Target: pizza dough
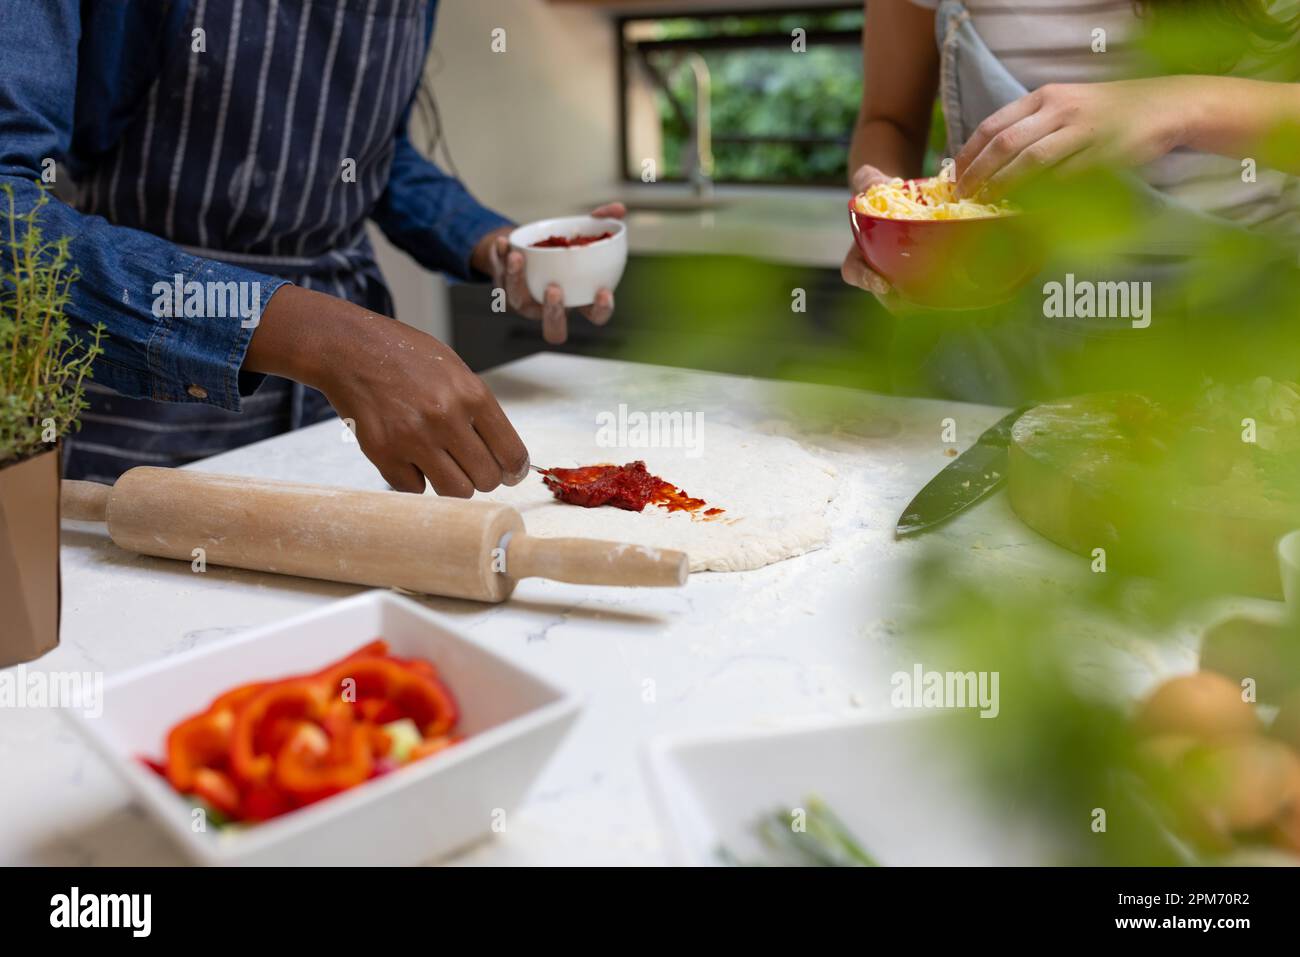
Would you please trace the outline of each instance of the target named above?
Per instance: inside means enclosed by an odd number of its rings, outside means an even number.
[[[744,432],[721,424],[704,423],[698,449],[603,447],[597,443],[595,428],[562,430],[520,427],[534,464],[544,467],[570,467],[644,460],[651,472],[725,513],[709,520],[651,505],[639,513],[610,507],[586,508],[557,502],[535,472],[514,488],[503,487],[484,497],[518,508],[530,535],[589,537],[687,552],[692,571],[739,571],[753,569],[807,552],[826,543],[830,530],[824,514],[837,486],[834,468],[788,438]]]

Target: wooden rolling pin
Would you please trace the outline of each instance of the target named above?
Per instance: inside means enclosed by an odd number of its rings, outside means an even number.
[[[113,542],[130,551],[191,562],[202,552],[205,563],[491,602],[507,600],[520,578],[539,577],[574,583],[619,586],[682,586],[689,572],[684,552],[579,538],[535,538],[527,535],[519,512],[499,503],[390,492],[365,491],[139,466],[124,473],[114,486],[64,480],[61,497],[62,516],[73,520],[106,522]]]

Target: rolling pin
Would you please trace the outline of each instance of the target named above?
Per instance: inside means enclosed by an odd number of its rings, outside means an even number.
[[[684,552],[579,538],[541,538],[527,536],[520,512],[504,504],[384,491],[366,491],[139,466],[124,473],[114,486],[65,479],[61,492],[62,517],[72,520],[106,522],[111,540],[128,551],[191,562],[200,556],[210,564],[490,602],[506,601],[521,578],[539,577],[579,584],[623,586],[682,586],[689,571]]]

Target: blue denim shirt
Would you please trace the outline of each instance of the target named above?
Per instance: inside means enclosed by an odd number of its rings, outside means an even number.
[[[155,80],[166,45],[179,42],[192,0],[5,0],[0,35],[0,183],[14,187],[20,214],[37,199],[40,177],[52,158],[75,179],[115,144]],[[95,380],[128,396],[163,401],[196,401],[188,385],[204,382],[207,395],[199,400],[234,412],[261,379],[239,373],[253,329],[238,321],[216,322],[204,318],[155,316],[151,291],[160,277],[183,276],[186,281],[260,283],[261,309],[287,280],[189,253],[157,235],[116,225],[55,200],[44,209],[40,225],[48,239],[67,236],[79,277],[66,312],[75,333],[85,338],[101,322],[105,328],[104,353],[94,367]],[[397,246],[428,268],[471,279],[470,255],[479,238],[510,221],[478,204],[460,182],[424,158],[409,141],[404,121],[399,129],[386,189],[368,215]],[[428,0],[425,36],[432,35],[437,2]]]

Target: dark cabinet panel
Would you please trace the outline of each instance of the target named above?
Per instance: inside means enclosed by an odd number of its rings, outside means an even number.
[[[890,335],[890,318],[871,296],[844,285],[837,270],[776,266],[734,256],[632,256],[617,292],[617,311],[608,326],[595,327],[573,314],[568,342],[556,347],[543,342],[539,323],[491,311],[491,287],[459,284],[451,287],[453,345],[471,368],[481,371],[546,349],[755,376],[782,377],[879,388],[880,363]]]

